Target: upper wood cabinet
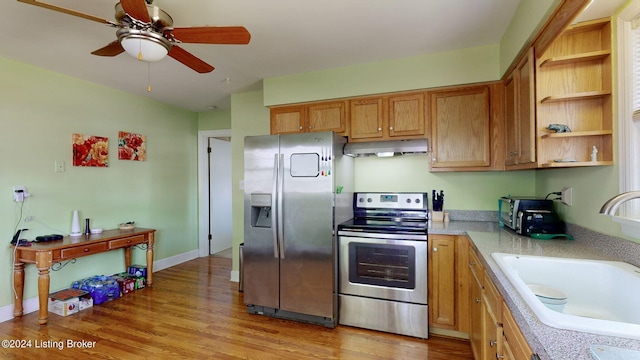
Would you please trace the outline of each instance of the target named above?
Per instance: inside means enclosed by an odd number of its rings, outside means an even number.
[[[457,171],[498,170],[504,168],[503,154],[504,150],[503,118],[504,114],[504,89],[502,83],[494,83],[442,90],[428,92],[430,112],[432,157],[431,166],[431,171]]]
[[[347,101],[332,101],[328,102],[322,102],[270,108],[270,122],[271,134],[285,134],[310,132],[333,131],[344,136],[348,135],[348,120]]]
[[[508,169],[516,169],[533,168],[537,167],[536,160],[535,108],[535,65],[534,50],[532,46],[526,55],[517,65],[505,82],[505,121],[506,145],[505,164]]]
[[[424,92],[412,93],[354,99],[350,100],[350,142],[363,141],[401,139],[424,138],[426,135],[425,131],[426,127],[425,118]]]
[[[537,154],[539,167],[566,167],[608,165],[613,165],[613,122],[611,44],[611,27],[609,19],[602,19],[577,24],[569,27],[559,36],[537,60],[536,64],[537,120]],[[572,132],[554,132],[546,128],[551,124],[565,124]],[[591,155],[594,145],[598,151],[596,161],[591,161]]]
[[[350,136],[350,141],[355,141],[364,139],[368,140],[375,139],[380,139],[384,137],[386,132],[383,129],[386,123],[386,112],[384,99],[380,97],[353,100],[349,101],[350,109],[350,125],[351,131]]]

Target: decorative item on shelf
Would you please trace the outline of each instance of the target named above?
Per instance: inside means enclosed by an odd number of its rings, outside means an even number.
[[[592,148],[591,156],[591,160],[592,162],[596,162],[598,161],[597,157],[598,149],[595,145]]]
[[[90,235],[91,233],[90,224],[90,220],[91,219],[87,218],[85,220],[85,230],[84,234],[86,235]]]
[[[104,231],[103,230],[102,228],[92,228],[91,230],[90,228],[90,233],[94,235],[99,234],[100,234]]]
[[[122,230],[130,230],[134,228],[135,227],[135,223],[134,221],[130,221],[125,223],[120,223],[119,225],[119,229]]]
[[[571,132],[571,130],[567,125],[561,124],[549,124],[546,129],[549,130],[555,131],[557,133],[562,133]]]
[[[70,236],[75,237],[82,235],[82,233],[80,227],[78,212],[78,210],[74,210],[73,213],[72,223]]]

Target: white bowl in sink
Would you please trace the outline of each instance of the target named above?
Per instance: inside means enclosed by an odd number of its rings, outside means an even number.
[[[491,255],[511,283],[540,320],[547,325],[558,328],[635,339],[640,339],[640,269],[627,263],[621,262],[579,259],[496,253]],[[566,303],[560,311],[554,311],[537,297],[528,285],[540,285],[558,290],[566,295]]]

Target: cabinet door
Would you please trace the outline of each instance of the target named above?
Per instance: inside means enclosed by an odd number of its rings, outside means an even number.
[[[470,289],[470,331],[469,335],[471,344],[475,359],[482,359],[482,356],[485,352],[483,345],[484,345],[483,337],[484,329],[484,305],[482,301],[482,289],[481,284],[477,282],[474,276],[470,276],[469,278],[471,282]]]
[[[384,102],[382,97],[362,99],[350,101],[350,139],[379,139],[384,137],[386,132],[383,129],[385,121],[385,115]]]
[[[418,93],[399,96],[392,96],[388,98],[389,106],[389,137],[410,137],[414,136],[425,137],[425,131],[424,98],[424,93]]]
[[[304,106],[300,105],[298,106],[290,106],[274,108],[270,109],[270,130],[271,134],[287,134],[304,132],[304,128],[305,110]]]
[[[484,350],[482,359],[498,359],[498,355],[500,354],[502,338],[502,328],[498,326],[498,320],[494,317],[493,312],[485,311],[483,315],[484,315],[483,339],[484,343],[483,352]]]
[[[517,102],[517,115],[518,127],[519,153],[517,159],[518,164],[536,163],[535,130],[535,72],[534,68],[535,64],[533,49],[531,47],[527,55],[518,65],[516,69],[517,79],[516,77],[517,94],[516,98]]]
[[[517,159],[519,151],[518,131],[517,127],[518,123],[517,115],[516,94],[516,86],[515,77],[516,70],[514,70],[510,76],[505,80],[505,121],[506,143],[506,149],[505,165],[509,166],[517,164]]]
[[[347,132],[347,101],[336,101],[338,102],[333,102],[314,104],[308,106],[308,118],[309,118],[307,131],[312,132],[332,131],[345,136]]]
[[[502,314],[504,337],[504,342],[507,343],[509,348],[513,355],[513,359],[530,359],[533,352],[523,335],[509,310],[506,305],[503,305],[503,310]]]
[[[456,247],[456,236],[431,235],[429,240],[430,244],[428,263],[429,285],[429,317],[430,327],[434,327],[453,330],[457,330],[456,303],[457,294],[456,258],[457,254]]]
[[[456,90],[432,92],[430,96],[432,131],[432,143],[433,148],[431,168],[443,167],[461,168],[468,167],[489,167],[491,163],[490,120],[490,95],[488,86],[478,86]]]

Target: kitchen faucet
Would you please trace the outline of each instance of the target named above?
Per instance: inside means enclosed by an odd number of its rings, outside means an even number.
[[[625,192],[617,195],[613,197],[604,203],[600,210],[600,214],[604,214],[614,216],[618,207],[629,200],[636,199],[640,198],[640,191],[628,191],[630,192]]]

